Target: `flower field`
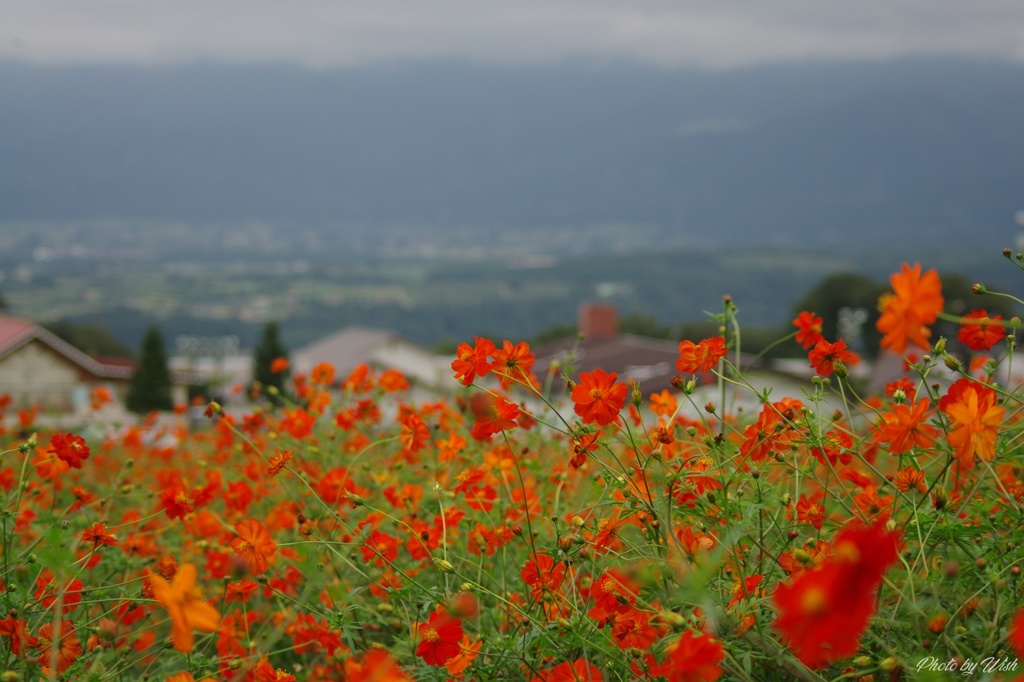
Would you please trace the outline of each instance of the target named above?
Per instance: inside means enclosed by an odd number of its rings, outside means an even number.
[[[193,430],[151,418],[117,432],[45,430],[31,410],[5,406],[0,463],[2,554],[0,568],[0,679],[289,681],[518,680],[533,682],[784,680],[1014,679],[1024,673],[1024,455],[1021,387],[1010,384],[1017,321],[988,316],[981,305],[967,315],[947,315],[937,273],[906,265],[891,277],[892,290],[879,301],[884,349],[903,356],[903,372],[879,395],[865,395],[847,370],[860,360],[842,339],[824,339],[814,310],[796,316],[793,333],[816,375],[801,398],[760,395],[757,414],[734,412],[728,396],[747,387],[739,361],[742,337],[738,308],[726,297],[716,337],[681,341],[674,389],[652,394],[610,371],[538,366],[526,342],[477,338],[458,346],[451,373],[464,386],[453,398],[413,405],[405,376],[364,366],[343,377],[326,364],[293,379],[288,395],[258,394],[248,414],[226,414],[216,402],[206,406],[207,426]],[[931,327],[940,317],[960,323],[958,339],[932,338]],[[695,387],[715,382],[722,399],[696,404]]]

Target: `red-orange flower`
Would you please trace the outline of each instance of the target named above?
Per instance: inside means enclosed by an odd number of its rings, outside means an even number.
[[[73,468],[81,468],[83,461],[89,457],[90,451],[83,437],[67,433],[57,433],[51,438],[49,452]]]
[[[170,519],[180,518],[194,511],[194,503],[192,499],[180,484],[176,484],[171,487],[167,488],[161,493],[160,504]]]
[[[670,645],[665,660],[660,664],[652,664],[648,666],[648,675],[655,678],[663,678],[669,682],[712,682],[720,677],[723,671],[718,665],[726,656],[720,641],[706,633],[697,634],[692,630],[686,630],[675,643]]]
[[[1003,317],[999,315],[989,316],[985,309],[977,309],[963,316],[957,339],[974,351],[988,351],[999,342],[1006,338],[1006,331],[1000,323]]]
[[[428,665],[443,666],[450,659],[458,655],[461,651],[460,641],[464,635],[461,620],[443,612],[435,611],[430,616],[428,622],[419,624],[418,630],[421,640],[416,650],[416,655],[423,659]]]
[[[66,614],[77,609],[82,600],[83,582],[77,578],[67,581],[62,588],[50,569],[44,569],[36,580],[36,590],[34,596],[44,609],[49,609],[59,601],[61,605],[61,612]]]
[[[579,469],[586,461],[589,453],[597,450],[599,446],[598,437],[598,433],[581,433],[571,437],[573,449],[573,456],[568,464],[574,469]]]
[[[821,529],[824,518],[824,508],[820,502],[821,492],[819,491],[809,498],[802,493],[796,507],[799,522],[808,524],[818,530]]]
[[[96,522],[92,526],[81,534],[82,541],[93,545],[94,550],[103,546],[109,546],[116,545],[117,541],[116,537],[108,532],[105,524]]]
[[[1024,657],[1024,608],[1018,610],[1011,624],[1007,639],[1008,642],[1018,657]]]
[[[814,346],[820,341],[824,339],[822,334],[823,322],[822,318],[811,312],[801,311],[798,315],[792,322],[797,329],[795,340],[802,345],[804,349],[808,349]]]
[[[269,558],[273,556],[276,550],[276,544],[266,529],[257,519],[247,519],[238,522],[235,527],[239,537],[232,540],[230,547],[245,560],[252,574],[256,575],[266,571]]]
[[[993,389],[969,378],[962,378],[955,382],[940,400],[939,408],[950,417],[952,424],[947,439],[955,451],[954,456],[966,467],[972,467],[976,455],[987,461],[991,461],[995,455],[995,447],[999,428],[1006,410],[996,404],[996,394]]]
[[[691,374],[701,374],[711,371],[727,353],[725,337],[719,336],[705,339],[696,344],[688,340],[683,340],[679,345],[679,357],[676,362],[677,369],[681,372]]]
[[[649,409],[656,415],[668,418],[673,416],[676,412],[678,408],[678,403],[674,395],[666,389],[658,393],[651,394],[649,397],[650,402]]]
[[[410,682],[412,678],[406,675],[385,649],[372,649],[363,655],[362,659],[349,658],[344,663],[345,681],[350,682]]]
[[[38,643],[38,639],[32,635],[24,619],[18,619],[11,615],[5,619],[0,621],[0,635],[9,640],[9,651],[14,655],[18,657],[24,657],[28,650],[35,647]]]
[[[882,443],[888,443],[890,453],[895,454],[906,452],[915,447],[927,448],[933,445],[938,434],[938,430],[926,423],[933,413],[930,409],[930,402],[926,397],[911,405],[903,404],[895,405],[883,418],[876,431],[876,439]]]
[[[273,374],[277,374],[286,371],[289,367],[289,362],[287,358],[281,357],[277,357],[272,360],[270,366],[270,372]]]
[[[857,651],[860,637],[874,611],[875,595],[886,570],[898,559],[899,532],[886,532],[884,520],[869,527],[851,525],[840,531],[833,545],[832,554],[818,567],[801,573],[795,580],[777,587],[773,597],[779,612],[774,624],[791,648],[805,665],[816,669],[831,661],[848,656]]]
[[[900,273],[890,275],[893,293],[883,295],[879,302],[880,316],[875,327],[884,335],[880,346],[902,353],[911,342],[922,348],[927,348],[931,331],[927,326],[934,323],[944,304],[939,276],[933,268],[922,275],[920,263],[912,267],[903,262]]]
[[[475,345],[471,347],[465,343],[460,344],[456,351],[456,359],[452,362],[451,367],[455,373],[455,377],[464,385],[471,385],[476,377],[486,375],[492,368],[491,356],[495,353],[496,348],[493,342],[485,338],[475,337]]]
[[[470,410],[476,419],[470,433],[476,440],[488,440],[493,435],[502,431],[512,430],[517,427],[517,420],[520,415],[520,409],[518,405],[507,400],[503,397],[493,395],[489,393],[474,393],[469,400]]]
[[[56,673],[61,674],[71,666],[83,653],[83,648],[77,634],[77,629],[72,621],[62,620],[59,636],[54,637],[54,627],[52,622],[43,623],[38,632],[39,636],[40,654],[38,662],[46,670],[50,670],[51,662],[56,659]]]
[[[172,622],[172,644],[181,652],[187,653],[192,650],[194,642],[193,629],[211,633],[216,630],[220,620],[220,615],[214,607],[202,599],[195,586],[196,568],[191,564],[182,564],[170,584],[158,575],[149,573],[154,598],[166,608]]]
[[[535,357],[530,351],[529,345],[522,341],[514,345],[508,340],[503,340],[502,348],[494,350],[492,371],[497,376],[502,387],[507,389],[514,383],[530,383]]]
[[[844,341],[841,339],[831,344],[822,338],[808,354],[810,364],[820,376],[828,376],[834,373],[836,368],[836,363],[841,363],[847,366],[857,364],[860,360],[859,356],[848,349]]]
[[[400,431],[399,440],[403,447],[403,452],[410,455],[415,453],[422,449],[429,442],[430,436],[429,430],[419,414],[412,412],[399,419],[400,427]]]
[[[333,383],[335,379],[335,368],[330,362],[320,362],[313,367],[310,371],[309,377],[312,384],[322,386],[327,386]]]
[[[555,561],[551,556],[544,554],[537,554],[535,560],[529,560],[521,571],[521,577],[527,585],[531,587],[531,596],[538,599],[546,592],[553,592],[558,590],[565,578],[566,566],[562,561]]]
[[[600,669],[584,659],[578,659],[573,662],[564,662],[547,671],[543,671],[539,676],[532,678],[530,682],[602,682],[603,678]]]
[[[464,635],[460,645],[460,652],[456,655],[446,661],[445,666],[449,675],[457,676],[464,672],[466,669],[478,655],[483,642],[479,638],[471,642],[469,635]]]
[[[292,450],[288,449],[282,449],[270,457],[268,461],[267,472],[269,476],[276,476],[291,460],[293,456]]]
[[[580,375],[579,382],[572,388],[571,397],[575,405],[573,410],[587,423],[596,423],[601,426],[609,424],[615,421],[624,405],[628,389],[626,384],[616,382],[617,376],[615,372],[607,373],[600,368],[590,372],[585,372]]]
[[[265,656],[258,661],[255,670],[255,682],[295,682],[296,677],[279,668],[274,668]]]

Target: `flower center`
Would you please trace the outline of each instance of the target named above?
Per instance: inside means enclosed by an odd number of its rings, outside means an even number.
[[[423,638],[425,641],[430,643],[437,642],[440,638],[436,630],[432,628],[426,628],[423,634]]]
[[[812,587],[807,590],[802,597],[801,602],[806,614],[817,614],[827,610],[827,601],[826,596],[823,590],[816,587]]]

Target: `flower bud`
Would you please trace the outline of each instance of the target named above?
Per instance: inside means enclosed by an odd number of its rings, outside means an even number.
[[[895,657],[888,657],[880,662],[880,667],[882,671],[889,672],[893,672],[897,670],[901,667],[898,661]]]
[[[440,572],[449,574],[454,573],[455,569],[452,563],[444,559],[435,559],[434,562],[435,566]]]

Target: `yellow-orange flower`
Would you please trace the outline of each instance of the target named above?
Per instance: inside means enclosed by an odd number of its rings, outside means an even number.
[[[955,449],[954,456],[966,467],[972,467],[976,455],[987,461],[991,461],[995,455],[995,447],[999,427],[1006,411],[1003,407],[996,405],[996,394],[993,389],[969,378],[962,378],[953,384],[947,393],[940,401],[940,409],[950,417],[952,425],[947,437],[948,442]]]
[[[262,524],[254,519],[246,519],[237,523],[235,529],[239,536],[231,542],[232,549],[244,559],[254,575],[265,572],[268,565],[268,559],[275,553],[276,544]]]
[[[203,600],[195,586],[197,571],[193,564],[184,564],[179,569],[170,583],[154,573],[149,574],[154,599],[165,607],[172,622],[172,642],[175,648],[182,652],[188,653],[192,650],[194,642],[193,630],[208,632],[215,631],[220,621],[220,615],[216,608]]]
[[[884,335],[880,346],[902,353],[911,342],[922,348],[927,348],[931,331],[927,326],[934,323],[944,304],[939,276],[934,269],[921,274],[921,264],[915,264],[912,268],[904,262],[899,273],[894,273],[890,277],[893,292],[884,294],[879,301],[880,317],[875,327]]]

